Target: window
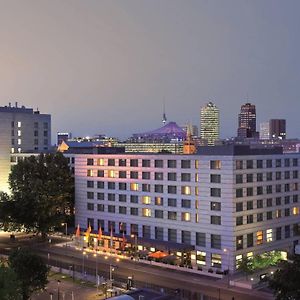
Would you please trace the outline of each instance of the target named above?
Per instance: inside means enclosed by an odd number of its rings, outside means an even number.
[[[168,173],[168,180],[171,181],[176,181],[177,179],[177,174],[172,172],[173,173]]]
[[[210,169],[221,169],[221,161],[219,160],[214,160],[210,161]]]
[[[142,179],[149,180],[150,178],[150,172],[142,172]]]
[[[211,174],[210,177],[210,182],[213,183],[221,183],[221,175],[217,174]]]
[[[176,160],[168,160],[168,168],[176,168],[177,166]]]
[[[175,229],[168,229],[168,241],[173,242],[177,242],[177,230]]]
[[[298,203],[298,195],[293,195],[293,203]]]
[[[163,173],[161,172],[155,172],[154,175],[154,179],[157,180],[163,180]]]
[[[257,200],[257,208],[263,208],[263,200],[261,199],[259,200]]]
[[[290,216],[290,210],[291,209],[287,208],[285,210],[285,215],[286,217]]]
[[[180,215],[182,216],[181,220],[184,221],[188,222],[191,221],[191,214],[187,212],[184,212]]]
[[[221,216],[211,216],[211,224],[217,225],[221,225]]]
[[[290,185],[289,184],[285,184],[284,187],[285,192],[289,192],[290,190]]]
[[[125,182],[120,182],[119,185],[119,190],[126,190],[127,188],[127,183]]]
[[[236,212],[244,211],[243,210],[243,202],[237,202],[236,205]]]
[[[126,202],[127,200],[127,195],[123,194],[119,194],[119,202]]]
[[[155,205],[159,206],[163,206],[163,198],[161,197],[155,197]]]
[[[94,209],[94,204],[92,203],[87,203],[87,210],[93,211]]]
[[[184,231],[183,229],[182,234],[182,243],[185,244],[191,244],[191,232],[189,231]]]
[[[292,210],[292,214],[295,215],[299,215],[299,207],[293,207]]]
[[[248,174],[246,175],[247,181],[247,183],[249,183],[253,182],[253,174]]]
[[[157,168],[163,168],[163,160],[155,160],[154,163],[154,167]]]
[[[263,167],[263,160],[257,160],[256,163],[258,169],[264,168]]]
[[[243,224],[243,216],[240,216],[236,217],[236,226],[244,225]]]
[[[108,200],[109,201],[115,201],[115,198],[116,194],[110,193],[107,194]]]
[[[268,181],[272,181],[272,172],[267,172],[266,175],[266,180]]]
[[[281,172],[276,172],[275,178],[277,179],[275,180],[281,180]]]
[[[130,214],[133,215],[137,216],[138,214],[138,208],[134,207],[131,207],[130,210]]]
[[[175,186],[168,186],[168,193],[171,194],[176,194],[177,192],[177,187]]]
[[[102,211],[103,213],[104,209],[104,204],[97,204],[97,211]]]
[[[116,176],[116,171],[112,170],[108,170],[108,177],[111,178],[115,178]]]
[[[168,206],[171,207],[176,207],[177,205],[177,199],[173,198],[168,198]]]
[[[257,196],[258,195],[262,195],[263,193],[263,187],[262,186],[258,186],[256,189]]]
[[[247,160],[246,163],[246,168],[249,169],[253,169],[253,160]]]
[[[276,199],[276,203],[277,207],[279,205],[281,205],[281,197],[277,197]]]
[[[251,234],[247,234],[247,245],[248,249],[249,247],[253,247],[253,243],[254,245],[253,240],[253,233],[249,233]]]
[[[126,214],[127,212],[127,207],[123,206],[119,206],[119,214]]]
[[[266,193],[269,194],[273,193],[272,192],[272,185],[267,185],[266,189]]]
[[[206,234],[201,232],[196,232],[196,244],[197,246],[206,247]]]
[[[94,199],[94,192],[87,192],[87,199]]]
[[[191,208],[191,200],[186,199],[182,199],[181,202],[181,206],[184,208]]]
[[[150,192],[151,188],[151,185],[149,184],[142,184],[142,191],[145,192]]]
[[[266,167],[268,168],[272,168],[272,160],[266,160]]]
[[[243,189],[241,188],[237,189],[236,190],[236,198],[239,198],[243,197]]]
[[[155,218],[159,218],[163,219],[163,210],[155,210]]]
[[[99,177],[104,177],[104,170],[98,170],[97,175]]]
[[[275,214],[276,218],[281,218],[281,210],[279,209],[275,211]]]
[[[236,184],[244,183],[243,182],[243,175],[241,174],[237,174],[236,177]]]
[[[181,168],[184,169],[191,168],[191,161],[189,160],[181,160]]]
[[[115,213],[115,206],[113,205],[108,205],[108,212],[111,213]]]
[[[276,159],[275,164],[276,168],[281,167],[281,159]]]
[[[211,256],[211,266],[216,268],[220,268],[222,263],[221,256],[222,255],[218,254],[212,253]]]
[[[144,159],[142,161],[142,167],[146,167],[149,168],[150,166],[150,160],[146,159],[148,160]]]
[[[272,220],[273,215],[272,212],[273,211],[268,211],[267,214],[267,220]]]
[[[119,166],[121,166],[124,167],[122,166],[126,167],[126,159],[119,159]]]
[[[154,187],[155,194],[156,193],[163,193],[163,185],[159,185],[161,184],[157,185],[157,183]]]
[[[181,189],[181,194],[184,195],[191,195],[191,187],[189,186],[182,186]]]
[[[138,196],[136,195],[131,195],[130,198],[130,202],[133,203],[138,203]]]
[[[130,190],[133,191],[138,191],[138,190],[139,186],[138,188],[138,183],[130,183]]]
[[[293,165],[294,167],[298,166],[298,159],[297,158],[293,158]]]
[[[211,234],[211,248],[216,249],[221,249],[221,235],[213,234]]]
[[[94,181],[87,181],[87,188],[94,188]]]
[[[104,193],[97,193],[97,199],[100,200],[104,200],[104,196],[105,198]]]
[[[279,184],[278,183],[275,187],[275,189],[276,193],[280,193],[281,191],[281,185]]]
[[[115,189],[115,182],[108,182],[108,189]],[[126,184],[125,182],[125,186],[126,188]]]
[[[293,179],[298,179],[298,170],[294,170],[293,173]]]
[[[210,196],[213,197],[221,197],[221,189],[219,188],[211,188],[210,191]]]
[[[290,225],[286,225],[285,228],[285,238],[290,238]]]
[[[108,166],[115,166],[115,160],[113,159],[108,159]]]
[[[263,220],[263,213],[258,213],[257,216],[257,222],[262,222]]]
[[[263,173],[257,173],[257,182],[262,182],[263,180]]]
[[[236,250],[240,250],[243,249],[243,236],[241,235],[242,236],[237,236],[236,239]]]
[[[239,170],[243,169],[243,161],[241,160],[237,160],[236,163],[236,169]]]
[[[189,173],[181,173],[181,181],[184,182],[190,182],[191,180],[191,174]]]
[[[284,166],[286,167],[290,167],[290,159],[285,159],[284,162]]]
[[[275,236],[276,240],[281,240],[282,236],[281,235],[282,229],[283,228],[279,227],[277,228],[276,229],[276,238]]]
[[[211,210],[214,211],[221,211],[221,203],[217,202],[211,202]]]
[[[247,224],[252,224],[253,222],[253,215],[247,215]]]
[[[164,228],[162,227],[155,227],[155,239],[159,240],[163,240],[164,230]]]
[[[290,172],[289,171],[285,171],[284,174],[285,179],[290,179]]]
[[[272,229],[267,229],[266,232],[266,241],[268,242],[272,242],[273,239],[272,234]]]
[[[143,225],[143,237],[146,238],[151,238],[151,227],[148,225]]]
[[[130,159],[130,167],[138,167],[138,159]]]
[[[267,207],[272,207],[272,198],[268,198],[270,199],[267,199]]]
[[[18,123],[17,121],[17,126],[20,128],[22,124],[20,121]],[[45,124],[45,123],[44,122],[44,124]]]
[[[138,179],[138,172],[134,171],[130,171],[130,178],[133,179]]]
[[[246,191],[247,191],[247,196],[253,196],[253,188],[252,187],[248,187]]]
[[[119,171],[119,178],[126,178],[127,173],[126,175],[127,172],[125,171]]]
[[[146,204],[147,205],[151,204],[151,197],[149,196],[142,196],[142,204]]]
[[[94,160],[92,158],[88,158],[87,161],[87,165],[93,165],[94,164]]]
[[[168,211],[168,219],[171,220],[177,220],[177,212],[172,211]]]
[[[142,216],[145,217],[151,217],[151,209],[149,208],[142,208]]]
[[[285,204],[289,204],[290,202],[290,196],[285,196],[284,198],[284,202]]]
[[[263,231],[257,231],[256,236],[257,243],[255,244],[260,245],[263,243]]]
[[[87,170],[87,176],[89,177],[93,177],[93,170]]]
[[[100,189],[104,189],[104,182],[102,181],[97,181],[97,188]]]

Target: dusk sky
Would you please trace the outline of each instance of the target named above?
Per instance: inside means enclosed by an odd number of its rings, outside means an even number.
[[[272,118],[287,118],[288,137],[300,137],[299,117],[300,113],[300,1],[253,0],[249,1],[211,0],[159,0],[137,1],[69,0],[18,0],[0,0],[0,105],[17,101],[22,105],[39,109],[43,113],[50,113],[52,117],[52,131],[72,131],[74,136],[91,135],[101,133],[122,138],[128,137],[133,133],[151,130],[161,126],[163,103],[165,99],[168,121],[176,121],[179,125],[189,122],[199,126],[200,118],[200,107],[211,100],[220,108],[222,137],[236,136],[237,116],[241,105],[248,100],[257,106],[258,123]]]

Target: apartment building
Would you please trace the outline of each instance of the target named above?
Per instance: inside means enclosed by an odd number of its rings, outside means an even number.
[[[244,256],[250,256],[274,250],[292,252],[299,239],[299,154],[283,154],[281,148],[269,149],[252,149],[248,146],[227,145],[225,146],[203,147],[194,155],[157,154],[75,154],[75,162],[76,224],[85,229],[90,225],[95,232],[101,227],[104,234],[127,235],[133,234],[137,236],[140,249],[151,241],[152,249],[159,250],[162,245],[167,248],[169,244],[178,256],[182,255],[183,246],[187,246],[192,262],[193,268],[206,268],[235,270],[237,262]]]

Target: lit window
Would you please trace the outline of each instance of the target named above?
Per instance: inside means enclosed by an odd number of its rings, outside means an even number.
[[[197,160],[195,160],[195,169],[198,169],[199,167],[199,161]]]
[[[299,213],[299,207],[293,207],[293,215],[298,215]]]
[[[88,177],[92,177],[93,175],[93,170],[87,170],[87,175]]]
[[[21,151],[21,148],[18,148],[18,153],[21,153],[22,149]]]
[[[18,130],[18,136],[21,136],[21,130]]]
[[[108,170],[108,177],[111,178],[115,178],[116,176],[115,177],[116,173],[114,170]]]
[[[15,149],[13,148],[11,148],[11,153],[14,153]]]
[[[21,145],[21,141],[22,143],[21,139],[18,139],[18,145]]]
[[[143,208],[142,211],[142,216],[147,217],[151,217],[151,209],[145,208]]]
[[[189,186],[182,186],[181,191],[183,195],[190,195],[191,193],[191,187]]]
[[[199,187],[197,187],[199,186],[195,187],[195,195],[198,196],[199,194]]]
[[[191,214],[187,212],[183,212],[182,215],[182,221],[187,221],[187,222],[191,221]]]
[[[199,174],[197,172],[195,175],[195,182],[199,182]]]
[[[257,245],[259,245],[263,243],[263,231],[258,231],[256,234],[257,241]]]
[[[145,204],[151,204],[151,197],[149,196],[143,196],[142,199],[142,203]]]
[[[267,242],[272,242],[272,229],[267,229],[266,232],[266,238]]]
[[[104,166],[104,159],[103,158],[99,158],[98,160],[97,158],[97,165],[100,166]]]
[[[163,198],[161,197],[155,197],[155,205],[161,205],[159,206],[163,205]]]
[[[206,265],[206,252],[202,251],[196,251],[196,254],[197,264],[202,265]]]
[[[242,260],[243,255],[242,257],[242,255],[237,255],[236,258],[236,268],[238,268]]]
[[[221,267],[222,262],[221,257],[221,255],[219,254],[212,253],[211,256],[211,266],[214,267]]]
[[[21,126],[21,124],[20,120],[17,124],[17,125],[20,129]]]
[[[133,191],[138,191],[138,183],[131,183],[130,186],[130,190]]]

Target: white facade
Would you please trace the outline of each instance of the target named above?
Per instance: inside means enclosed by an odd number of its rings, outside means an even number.
[[[270,139],[270,127],[269,122],[262,122],[264,123],[260,123],[260,127],[259,136],[260,139],[268,139],[266,140]]]
[[[299,205],[298,192],[299,174],[299,154],[245,155],[202,155],[102,154],[93,155],[77,154],[75,158],[75,188],[76,224],[85,229],[90,223],[95,231],[100,225],[105,232],[109,232],[112,225],[115,233],[119,233],[121,223],[126,235],[135,234],[142,238],[189,244],[196,248],[192,253],[192,262],[194,267],[210,268],[235,269],[236,261],[243,255],[249,256],[277,249],[283,251],[292,251],[294,243],[298,243]]]

